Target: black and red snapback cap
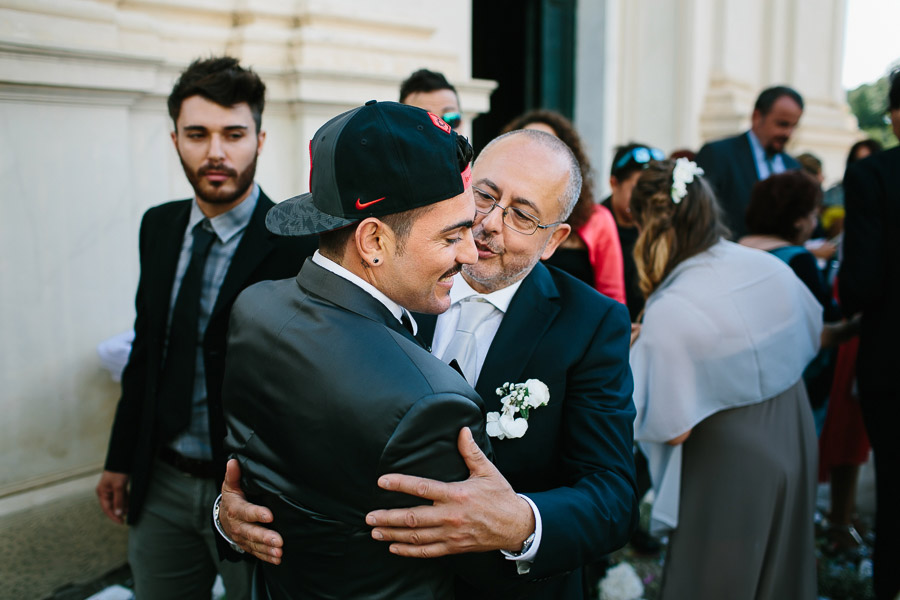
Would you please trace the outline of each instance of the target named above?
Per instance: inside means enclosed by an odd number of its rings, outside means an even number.
[[[368,218],[398,213],[436,203],[460,195],[468,187],[471,177],[471,146],[438,116],[418,108],[393,102],[371,102],[332,118],[316,132],[310,144],[310,192],[287,199],[271,208],[266,216],[266,226],[273,233],[284,236],[302,236],[331,231]]]

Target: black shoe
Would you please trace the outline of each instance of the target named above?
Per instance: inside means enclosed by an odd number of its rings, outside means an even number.
[[[636,529],[630,539],[630,545],[637,553],[645,555],[656,555],[662,550],[662,543],[646,531],[642,529]]]

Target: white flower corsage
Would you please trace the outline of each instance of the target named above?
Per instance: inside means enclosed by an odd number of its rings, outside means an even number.
[[[687,193],[686,185],[694,181],[695,175],[703,175],[705,171],[694,162],[684,158],[678,158],[673,169],[673,181],[671,189],[671,198],[673,203],[679,204]]]
[[[638,600],[643,597],[644,587],[640,578],[632,566],[627,563],[621,563],[609,569],[599,585],[599,595],[601,600]]]
[[[487,423],[486,427],[488,435],[499,439],[512,438],[522,438],[529,427],[527,421],[531,411],[549,403],[549,389],[544,383],[536,379],[530,379],[523,383],[511,384],[507,382],[495,391],[500,396],[503,407],[501,412],[488,412],[487,417]]]

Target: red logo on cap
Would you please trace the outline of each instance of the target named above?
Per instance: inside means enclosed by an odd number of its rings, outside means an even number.
[[[435,126],[450,134],[452,130],[450,126],[438,116],[428,111],[428,114],[432,121]]]
[[[356,207],[358,210],[362,210],[385,199],[387,197],[383,197],[378,199],[363,203],[358,198],[356,202]]]
[[[471,165],[468,165],[465,170],[461,173],[462,181],[463,181],[464,189],[469,187],[472,177]]]

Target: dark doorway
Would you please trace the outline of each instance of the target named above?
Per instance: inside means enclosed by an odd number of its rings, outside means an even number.
[[[576,0],[473,0],[472,15],[472,74],[474,78],[493,79],[499,83],[491,98],[491,111],[473,120],[474,145],[477,152],[499,133],[506,123],[527,110],[542,108],[557,110],[571,119],[573,115],[575,59],[575,30]]]

